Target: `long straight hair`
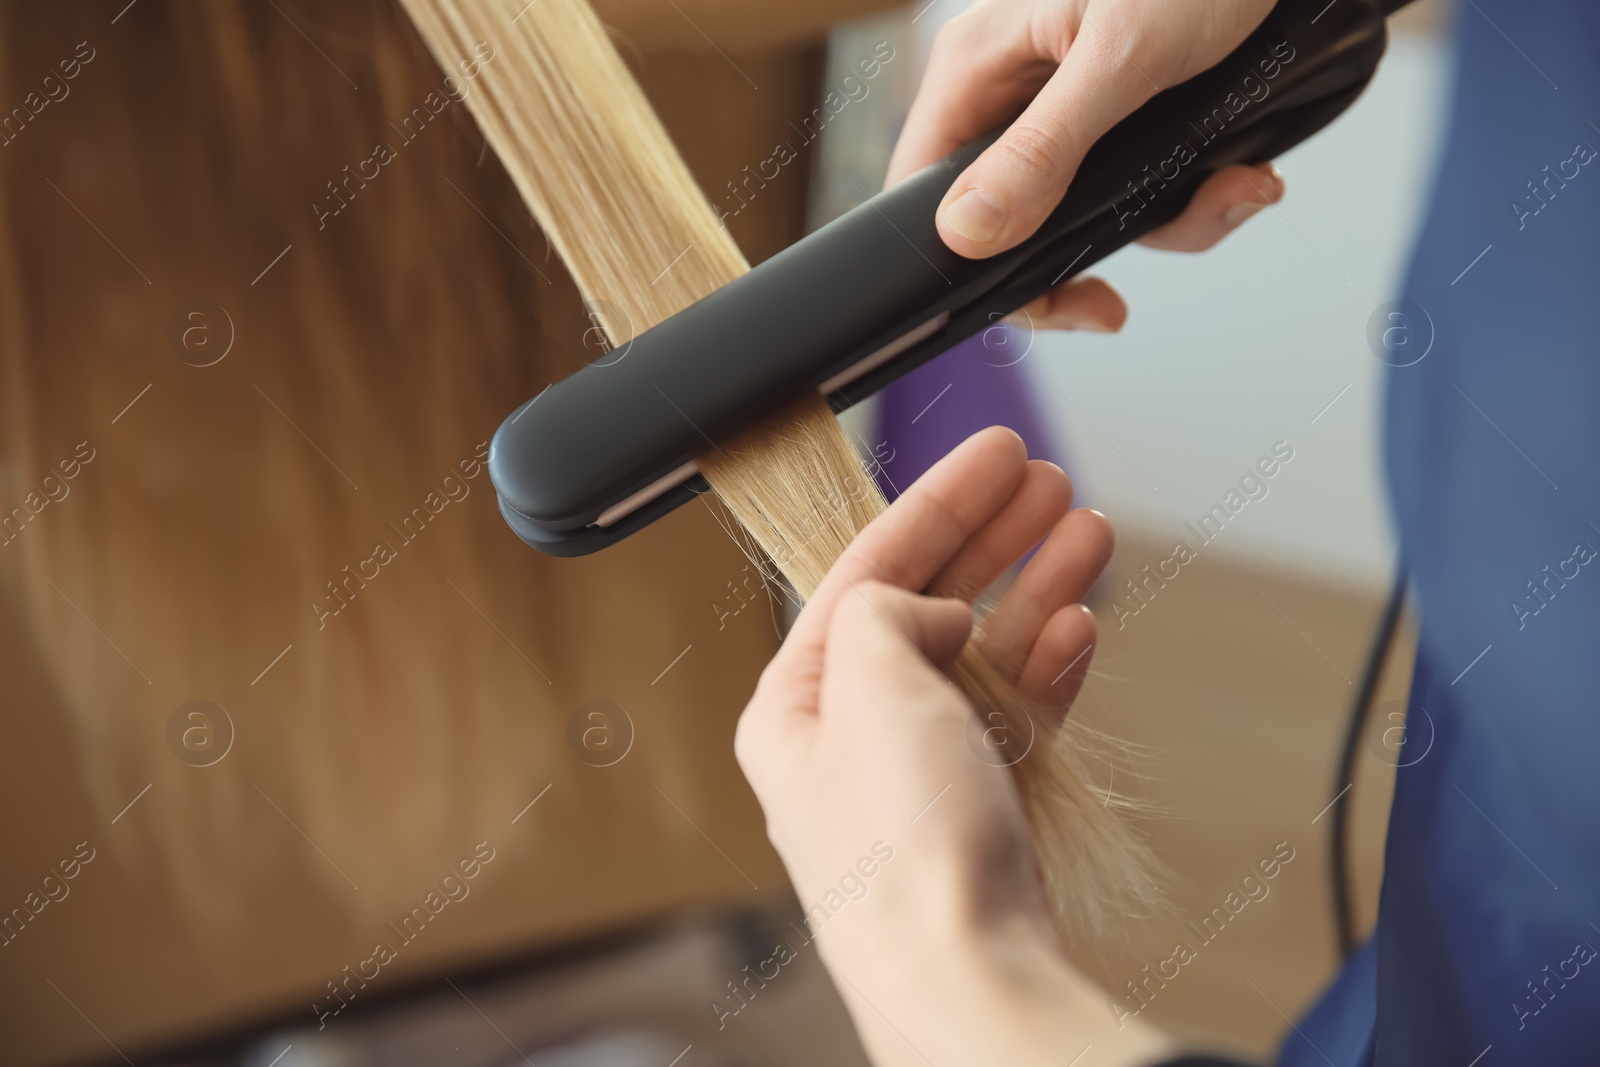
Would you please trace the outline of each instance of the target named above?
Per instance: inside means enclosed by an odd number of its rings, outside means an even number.
[[[610,310],[601,319],[617,345],[746,272],[748,265],[700,191],[585,0],[538,0],[509,24],[488,0],[402,0],[441,66],[450,70],[488,40],[499,57],[467,105],[592,307]],[[698,466],[757,547],[779,566],[799,597],[808,596],[856,534],[887,506],[822,396],[809,394],[698,458]],[[1086,755],[1102,740],[1070,721],[1050,743],[1040,743],[1013,768],[1031,824],[1045,887],[1066,929],[1098,931],[1145,899],[1140,861],[1148,862],[1140,840],[1087,781]],[[971,643],[950,673],[981,715],[1020,704],[1022,699]]]

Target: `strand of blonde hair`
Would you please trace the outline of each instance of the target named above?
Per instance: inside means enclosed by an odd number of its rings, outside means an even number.
[[[708,204],[586,0],[538,0],[511,20],[491,0],[402,0],[435,57],[447,70],[484,41],[497,50],[466,103],[615,345],[622,343],[749,270],[746,262]],[[887,505],[822,396],[797,397],[788,407],[699,457],[697,465],[751,539],[781,570],[799,597],[808,596],[855,535]],[[1065,931],[1100,932],[1149,901],[1148,851],[1119,812],[1125,802],[1089,787],[1088,764],[1105,739],[1069,721],[1050,741],[1038,744],[1013,769],[1029,820],[1045,886]],[[980,713],[1021,705],[1022,698],[972,642],[949,673]],[[760,359],[759,338],[752,338],[750,358]]]

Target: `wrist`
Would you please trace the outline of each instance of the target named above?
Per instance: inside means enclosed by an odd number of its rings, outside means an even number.
[[[976,922],[970,915],[927,924],[915,937],[899,937],[895,946],[878,944],[845,960],[824,954],[876,1067],[924,1067],[930,1057],[936,1062],[992,1062],[1024,1067],[1067,1062],[1092,1044],[1100,1067],[1137,1067],[1158,1062],[1174,1050],[1165,1037],[1140,1021],[1116,1012],[1109,997],[1073,968],[1059,949],[1055,932],[1043,915],[1020,912]]]
[[[971,1015],[985,1019],[989,1047],[1005,1050],[1005,1056],[995,1056],[993,1061],[1022,1065],[1060,1065],[1093,1045],[1099,1067],[1136,1067],[1159,1062],[1175,1051],[1166,1036],[1125,1012],[1119,1013],[1105,992],[1073,966],[1061,949],[1054,928],[1043,915],[1015,918],[966,933],[963,952],[972,979],[965,994]]]

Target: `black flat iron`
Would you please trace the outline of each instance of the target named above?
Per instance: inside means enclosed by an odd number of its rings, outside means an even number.
[[[1347,108],[1368,84],[1386,47],[1386,15],[1405,0],[1282,0],[1260,27],[1217,66],[1155,96],[1095,143],[1060,204],[1029,240],[991,259],[969,260],[946,248],[935,227],[935,212],[952,182],[1001,132],[989,134],[846,213],[712,294],[637,336],[627,347],[553,385],[508,417],[493,437],[488,466],[504,518],[528,545],[557,556],[585,555],[622,539],[709,489],[693,462],[711,443],[759,419],[804,390],[818,390],[840,412],[1181,213],[1203,180],[1223,166],[1270,160],[1321,129]]]

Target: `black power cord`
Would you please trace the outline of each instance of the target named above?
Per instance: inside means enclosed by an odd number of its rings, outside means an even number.
[[[1406,569],[1402,563],[1397,568],[1388,601],[1372,641],[1348,721],[1334,784],[1334,809],[1330,837],[1329,873],[1335,913],[1336,935],[1341,959],[1348,959],[1356,949],[1356,940],[1349,868],[1349,830],[1351,802],[1337,803],[1345,791],[1353,786],[1356,757],[1375,695],[1382,676],[1404,606],[1408,581]]]

